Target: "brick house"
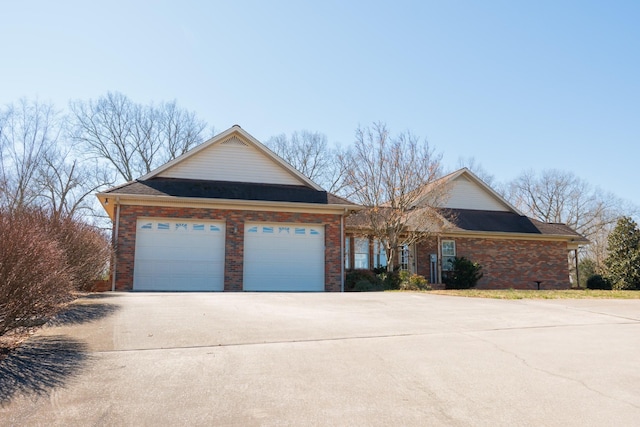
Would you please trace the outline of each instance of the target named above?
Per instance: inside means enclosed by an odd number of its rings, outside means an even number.
[[[527,289],[537,288],[539,281],[543,289],[561,289],[570,287],[568,253],[574,250],[576,263],[578,246],[588,243],[586,239],[564,224],[543,223],[525,216],[470,171],[464,168],[442,178],[439,184],[447,186],[447,195],[439,208],[440,222],[431,229],[433,233],[417,244],[405,246],[399,250],[397,264],[404,270],[422,275],[437,286],[442,284],[442,279],[450,268],[449,260],[456,256],[463,256],[482,265],[484,275],[478,284],[478,288],[504,288]],[[383,247],[374,236],[369,236],[360,214],[347,218],[345,248],[347,269],[369,269],[386,265],[386,258]]]
[[[356,212],[364,208],[325,191],[236,125],[140,178],[97,194],[99,200],[113,222],[113,237],[116,254],[112,263],[111,290],[170,291],[340,291],[344,289],[345,269],[378,267],[387,263],[380,243],[359,226]],[[423,275],[437,285],[447,273],[447,261],[454,256],[464,256],[483,265],[484,276],[478,287],[505,288],[532,288],[538,280],[547,288],[566,288],[569,284],[567,253],[587,241],[567,226],[560,224],[544,224],[524,216],[466,168],[442,178],[450,190],[442,207],[442,224],[431,237],[400,251],[398,262],[403,269]]]
[[[116,253],[112,268],[112,290],[171,291],[339,291],[343,288],[344,268],[344,218],[358,206],[325,191],[281,159],[240,127],[236,125],[137,180],[118,186],[97,194],[98,199],[113,221],[113,237]]]

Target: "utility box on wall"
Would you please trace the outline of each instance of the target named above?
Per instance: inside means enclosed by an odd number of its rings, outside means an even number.
[[[437,272],[438,258],[437,254],[431,254],[430,257],[430,283],[437,283],[437,279],[438,277]]]

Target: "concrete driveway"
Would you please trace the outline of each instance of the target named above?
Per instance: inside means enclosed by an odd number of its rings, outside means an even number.
[[[26,343],[22,350],[0,363],[0,425],[238,425],[298,425],[559,426],[631,426],[640,424],[640,301],[606,300],[507,301],[463,298],[413,293],[317,294],[226,293],[168,294],[98,294],[84,299]]]

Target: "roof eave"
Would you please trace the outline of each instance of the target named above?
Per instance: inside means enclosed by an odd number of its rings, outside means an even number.
[[[114,219],[114,206],[123,202],[128,205],[135,204],[131,202],[140,201],[145,202],[152,205],[154,201],[160,204],[187,204],[214,205],[237,206],[246,210],[251,207],[255,207],[263,209],[267,207],[271,207],[278,210],[290,208],[294,208],[297,210],[310,210],[332,212],[345,215],[362,209],[360,205],[344,204],[326,204],[301,202],[271,201],[236,199],[208,198],[168,196],[166,195],[139,195],[129,194],[107,193],[102,192],[96,194],[102,206],[112,219]]]
[[[442,232],[442,234],[451,235],[463,235],[469,237],[473,237],[477,236],[482,237],[488,237],[490,236],[502,238],[506,238],[511,237],[521,239],[544,240],[551,240],[573,242],[579,245],[586,245],[590,243],[589,241],[579,236],[571,235],[550,234],[536,233],[501,232],[495,231],[478,231],[454,229],[452,230],[446,230]]]

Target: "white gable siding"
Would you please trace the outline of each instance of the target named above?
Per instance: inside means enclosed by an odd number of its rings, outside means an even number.
[[[481,187],[475,183],[462,176],[452,181],[448,200],[445,202],[445,207],[457,209],[470,209],[479,210],[502,211],[510,211],[510,209]]]
[[[159,177],[223,181],[299,185],[303,183],[261,152],[236,137],[227,140],[212,146],[181,162],[161,173]]]

